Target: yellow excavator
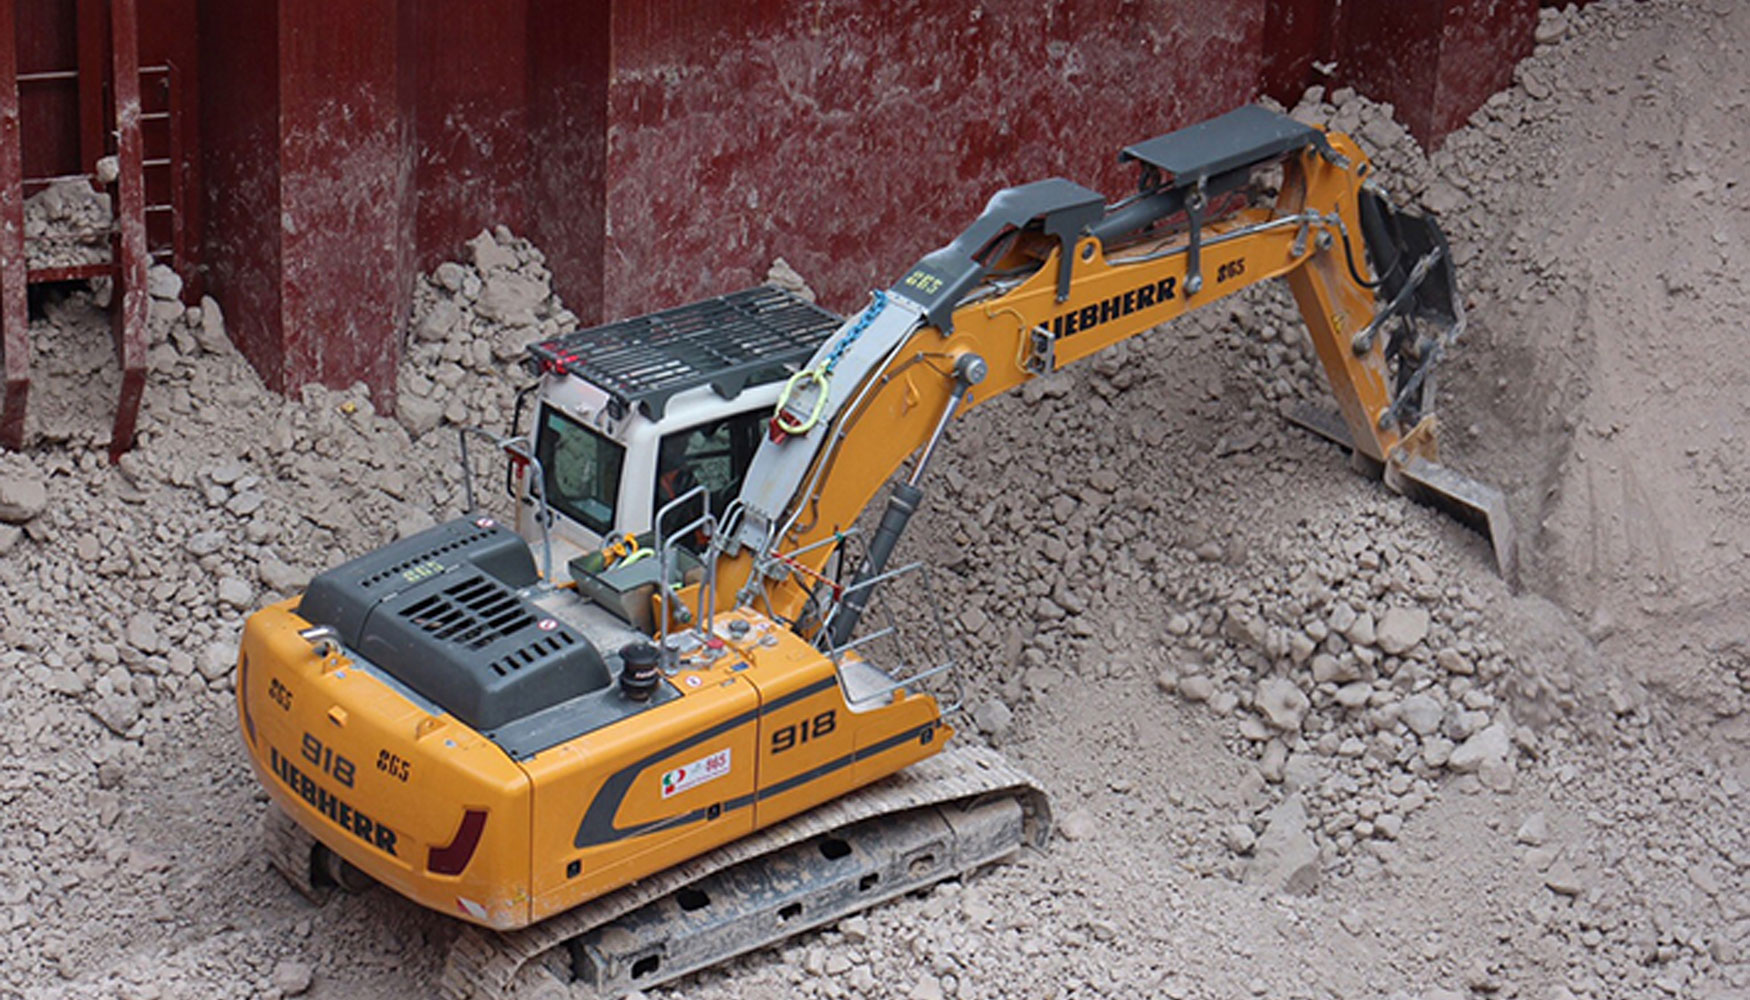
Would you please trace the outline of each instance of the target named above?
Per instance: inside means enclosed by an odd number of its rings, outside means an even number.
[[[264,830],[272,862],[308,894],[379,884],[469,924],[448,956],[442,990],[451,998],[497,996],[531,973],[601,997],[649,986],[999,858],[1048,835],[1049,803],[1034,781],[985,748],[951,744],[959,689],[944,629],[925,612],[928,564],[891,565],[947,426],[985,401],[1257,282],[1288,279],[1337,402],[1338,418],[1315,421],[1395,489],[1438,504],[1484,531],[1503,574],[1514,572],[1512,536],[1500,493],[1437,464],[1433,374],[1464,326],[1449,250],[1434,221],[1392,207],[1354,142],[1254,106],[1122,150],[1141,170],[1138,191],[1116,202],[1062,178],[1000,191],[971,226],[845,319],[777,288],[757,288],[532,344],[534,383],[517,402],[516,436],[491,440],[505,454],[515,525],[474,512],[321,573],[303,594],[253,613],[244,629],[236,685],[242,739],[272,802]]]

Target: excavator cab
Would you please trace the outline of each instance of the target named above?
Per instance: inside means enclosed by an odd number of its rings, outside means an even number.
[[[548,529],[563,561],[652,530],[658,509],[703,484],[712,509],[721,510],[738,494],[784,382],[843,321],[839,316],[780,288],[756,287],[673,309],[574,332],[530,346],[529,367],[539,378],[530,436],[543,481],[529,482],[535,463],[524,469],[511,494],[521,502],[518,529],[533,544],[544,527],[535,521],[540,497],[551,511]],[[704,552],[704,538],[691,535],[681,543],[696,555]]]

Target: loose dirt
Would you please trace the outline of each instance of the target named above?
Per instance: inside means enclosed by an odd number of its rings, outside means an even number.
[[[1750,993],[1750,847],[1743,800],[1750,777],[1750,630],[1743,612],[1750,544],[1740,323],[1750,231],[1742,120],[1750,94],[1750,10],[1732,2],[1603,2],[1579,11],[1547,10],[1517,83],[1427,157],[1381,107],[1347,92],[1310,94],[1293,113],[1356,134],[1396,192],[1438,211],[1452,237],[1471,327],[1441,386],[1447,458],[1509,489],[1525,547],[1526,591],[1508,593],[1477,537],[1351,473],[1341,454],[1280,422],[1280,404],[1323,395],[1289,298],[1279,289],[1220,304],[968,414],[929,478],[934,491],[904,548],[935,566],[936,594],[967,657],[966,739],[989,739],[1051,787],[1062,824],[1051,847],[654,991],[672,998],[881,997],[1743,997]],[[457,510],[454,424],[507,420],[519,345],[569,322],[536,249],[499,230],[422,284],[397,419],[377,416],[362,388],[271,396],[223,339],[217,306],[186,310],[159,296],[139,446],[114,468],[100,456],[112,394],[105,316],[86,292],[50,304],[32,331],[41,363],[32,450],[0,459],[0,998],[400,997],[430,995],[454,924],[379,889],[313,908],[258,861],[253,831],[264,806],[239,747],[229,676],[242,617],[329,565]]]

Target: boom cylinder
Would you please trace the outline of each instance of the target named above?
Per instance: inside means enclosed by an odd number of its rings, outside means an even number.
[[[955,369],[956,385],[932,434],[907,481],[895,485],[866,557],[853,582],[847,590],[827,636],[829,646],[836,647],[847,641],[859,621],[875,588],[872,581],[882,573],[913,515],[921,504],[924,492],[920,484],[948,426],[972,386],[982,382],[988,372],[988,365],[981,356],[968,352],[957,359]]]
[[[871,581],[883,571],[910,519],[921,503],[924,495],[922,488],[910,482],[903,482],[895,485],[865,560],[853,583],[848,589],[833,621],[828,643],[835,648],[847,641],[857,625],[876,587]]]

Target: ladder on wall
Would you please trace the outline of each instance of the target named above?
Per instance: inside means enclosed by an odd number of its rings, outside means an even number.
[[[165,257],[181,274],[190,272],[181,201],[184,187],[173,174],[181,160],[177,127],[163,128],[165,150],[148,159],[143,127],[179,116],[180,83],[174,65],[140,67],[137,0],[78,0],[78,65],[72,69],[20,74],[15,0],[0,0],[0,359],[5,385],[0,397],[0,447],[17,450],[25,446],[31,351],[27,286],[36,283],[107,277],[114,281],[110,328],[122,376],[108,449],[111,462],[132,446],[146,372],[147,324],[147,270],[155,256]],[[20,86],[73,83],[78,87],[83,170],[91,170],[99,156],[115,155],[120,171],[109,188],[114,224],[108,262],[58,267],[30,268],[25,249],[24,202],[27,188],[63,178],[26,178],[23,173]],[[148,205],[148,170],[169,172],[167,204]],[[159,213],[168,216],[166,245],[155,255],[149,245],[148,218]],[[161,98],[149,112],[142,102],[142,79]]]

